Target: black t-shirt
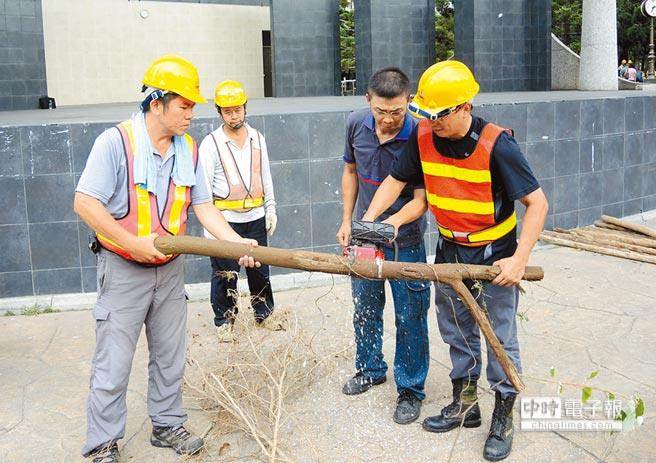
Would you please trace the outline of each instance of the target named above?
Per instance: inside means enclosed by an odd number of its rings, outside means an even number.
[[[514,210],[514,202],[538,189],[539,185],[519,147],[513,137],[504,132],[498,138],[493,149],[490,162],[491,180],[495,206],[495,216],[497,220],[508,217]],[[453,262],[489,265],[496,260],[510,256],[516,251],[516,229],[487,246],[471,247],[456,244],[440,238],[436,251],[436,263]],[[400,181],[418,184],[424,182],[420,159],[417,132],[419,130],[415,127],[403,151],[393,165],[389,175]],[[482,129],[488,122],[473,115],[470,129],[462,139],[454,140],[439,137],[433,133],[433,141],[438,151],[445,156],[457,159],[464,159],[473,153]]]

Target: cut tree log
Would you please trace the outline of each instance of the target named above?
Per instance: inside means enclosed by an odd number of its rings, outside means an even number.
[[[608,236],[602,236],[590,234],[577,229],[565,230],[556,227],[553,232],[544,231],[549,235],[554,232],[553,236],[580,242],[595,245],[600,245],[617,249],[624,249],[649,255],[656,255],[656,249],[648,247],[627,243],[612,235]]]
[[[594,222],[594,226],[600,228],[613,230],[631,234],[631,236],[645,236],[640,234],[626,229],[620,226],[614,225],[610,223],[604,222],[603,220],[599,220]]]
[[[639,233],[649,237],[656,238],[656,230],[646,226],[632,223],[627,221],[618,219],[612,216],[602,215],[602,220],[606,223],[621,227],[625,229]]]
[[[574,241],[563,236],[553,236],[543,232],[540,236],[540,240],[549,243],[572,248],[589,251],[601,254],[633,260],[641,262],[656,264],[656,256],[651,256],[631,251],[627,251],[588,244]]]
[[[574,233],[595,236],[604,237],[626,243],[651,248],[656,248],[656,239],[646,237],[640,238],[636,237],[632,234],[615,230],[595,228],[596,227],[586,227],[578,229],[570,230]]]
[[[464,302],[486,339],[511,383],[519,393],[525,387],[515,366],[509,358],[495,334],[487,316],[463,282],[464,279],[492,281],[500,272],[499,267],[461,264],[436,264],[393,262],[382,261],[378,262],[361,260],[351,261],[343,256],[305,251],[297,251],[263,246],[255,247],[245,244],[187,236],[172,237],[159,237],[155,239],[155,247],[164,254],[191,254],[216,257],[235,260],[247,254],[263,264],[308,271],[349,275],[372,279],[393,279],[438,281],[451,286]],[[544,274],[540,267],[527,267],[523,279],[530,281],[542,280]]]

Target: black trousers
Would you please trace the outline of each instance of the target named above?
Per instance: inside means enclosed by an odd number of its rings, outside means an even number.
[[[237,313],[237,278],[240,268],[238,262],[234,260],[210,257],[213,272],[211,282],[211,305],[214,312],[214,322],[216,326],[220,326],[227,322],[232,321]],[[251,302],[256,321],[261,321],[268,317],[274,308],[274,301],[269,276],[269,268],[266,264],[258,268],[247,268],[246,273],[251,296]],[[241,237],[255,239],[259,245],[267,246],[267,239],[265,217],[251,222],[229,224]]]

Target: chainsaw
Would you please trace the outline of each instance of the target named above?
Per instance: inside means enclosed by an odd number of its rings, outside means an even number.
[[[352,222],[351,236],[349,241],[349,245],[344,248],[343,253],[351,263],[357,260],[366,260],[380,262],[386,260],[382,249],[382,245],[392,243],[395,237],[395,229],[393,225],[385,223],[362,221],[356,220]],[[396,260],[397,250],[396,244],[394,241],[395,255],[394,260]]]

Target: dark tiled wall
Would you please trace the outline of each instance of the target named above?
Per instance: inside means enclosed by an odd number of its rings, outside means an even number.
[[[338,95],[340,90],[339,25],[338,2],[331,0],[304,0],[300,2],[293,0],[271,0],[271,19],[274,75],[274,96],[280,97],[305,96],[321,96]]]
[[[484,92],[542,90],[550,90],[550,62],[551,0],[491,0],[487,1],[455,0],[455,23],[456,57],[471,67]]]
[[[624,216],[656,208],[656,97],[642,97],[518,104],[500,104],[475,107],[475,114],[515,130],[516,138],[551,201],[547,227],[572,227],[590,224],[603,213]],[[95,137],[110,124],[65,124],[58,125],[0,128],[0,293],[0,297],[67,292],[95,291],[95,258],[86,247],[88,231],[70,209],[74,188]],[[341,219],[340,184],[346,112],[251,116],[250,123],[265,133],[270,154],[272,175],[278,204],[279,226],[269,244],[279,247],[307,249],[326,252],[337,252],[335,233]],[[210,270],[207,258],[188,258],[188,282],[208,281]],[[199,140],[216,126],[217,120],[201,119],[194,122],[190,133]],[[437,238],[434,223],[425,238],[431,255]],[[196,220],[192,219],[189,234],[202,235],[202,230]],[[275,268],[273,274],[287,271]]]
[[[415,89],[422,72],[435,61],[435,21],[434,16],[435,4],[434,0],[390,0],[383,2],[375,0],[355,1],[356,64],[357,88],[359,94],[365,94],[369,77],[378,69],[390,66],[398,66],[408,74]]]
[[[41,0],[0,0],[0,110],[34,109],[38,107],[38,98],[46,94],[46,82]]]

